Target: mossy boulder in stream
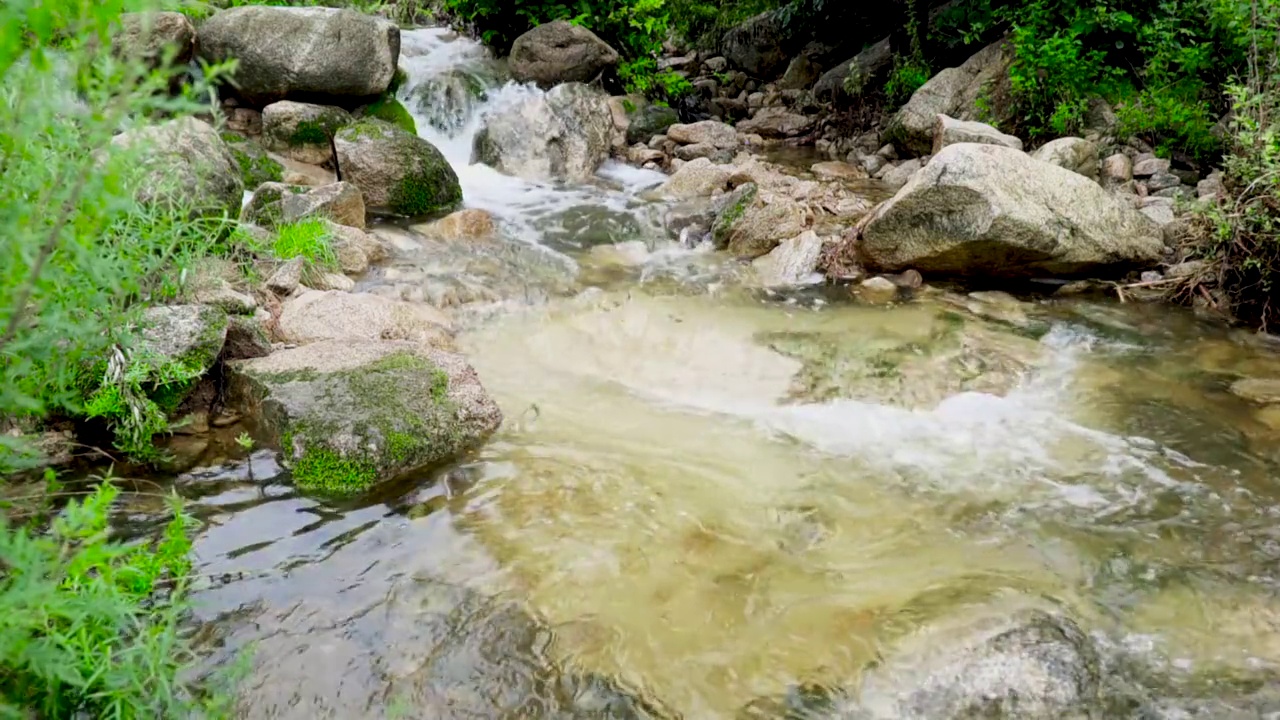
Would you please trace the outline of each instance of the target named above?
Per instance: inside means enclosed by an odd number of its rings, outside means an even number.
[[[378,119],[388,122],[412,134],[417,135],[416,122],[405,106],[393,95],[388,93],[360,111],[360,116]]]
[[[232,364],[237,393],[259,409],[261,420],[276,436],[299,489],[343,496],[358,494],[407,472],[447,461],[484,441],[502,422],[502,413],[481,385],[475,372],[461,356],[414,342],[346,339],[318,342],[257,359]]]
[[[281,101],[265,106],[262,114],[264,143],[268,149],[282,154],[296,161],[316,165],[324,165],[333,163],[332,137],[343,127],[353,122],[352,116],[342,108],[290,101]]]
[[[436,147],[427,141],[392,124],[376,119],[364,119],[336,133],[334,143],[343,180],[355,184],[363,192],[366,205],[406,216],[420,216],[453,210],[462,202],[462,192],[456,173]]]

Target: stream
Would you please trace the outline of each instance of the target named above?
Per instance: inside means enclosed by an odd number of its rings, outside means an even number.
[[[404,102],[460,175],[467,206],[491,211],[502,235],[498,243],[461,245],[432,241],[408,224],[375,227],[397,250],[356,289],[446,306],[463,328],[459,341],[507,417],[501,432],[465,462],[394,485],[358,502],[333,504],[298,495],[267,449],[185,473],[174,481],[204,525],[196,543],[200,637],[211,668],[250,655],[240,706],[251,718],[747,718],[754,702],[815,690],[844,691],[911,638],[959,617],[1048,606],[1073,618],[1100,650],[1107,689],[1136,693],[1167,717],[1259,717],[1278,710],[1280,660],[1280,411],[1253,406],[1227,392],[1236,378],[1280,376],[1277,349],[1172,307],[1085,299],[1016,300],[1003,294],[928,290],[892,307],[870,306],[835,288],[760,291],[727,257],[672,241],[662,227],[665,205],[639,198],[664,176],[610,162],[593,182],[570,188],[511,178],[469,160],[482,112],[538,90],[502,83],[503,69],[472,41],[431,28],[403,32]],[[786,717],[875,717],[834,713]]]

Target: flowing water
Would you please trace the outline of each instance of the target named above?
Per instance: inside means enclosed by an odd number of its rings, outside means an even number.
[[[662,206],[637,197],[662,178],[653,173],[608,164],[595,184],[567,187],[510,178],[470,161],[470,142],[482,112],[538,91],[501,83],[502,71],[477,45],[437,29],[404,33],[405,98],[421,129],[459,171],[467,205],[492,211],[505,239],[489,250],[435,244],[410,228],[383,227],[397,256],[362,281],[360,290],[454,305],[466,328],[460,340],[508,419],[495,439],[459,465],[400,483],[358,503],[327,504],[295,494],[269,452],[184,475],[177,484],[207,523],[195,548],[207,583],[197,596],[212,665],[252,652],[243,705],[249,717],[346,718],[736,717],[749,703],[805,686],[850,687],[910,633],[974,609],[1052,605],[1074,617],[1108,653],[1143,669],[1131,682],[1170,697],[1210,698],[1257,691],[1280,671],[1280,487],[1275,483],[1280,417],[1226,392],[1236,377],[1280,377],[1277,351],[1167,307],[1076,301],[1019,302],[999,294],[928,292],[887,309],[816,289],[779,295],[753,290],[735,265],[703,249],[684,249],[661,232]]]

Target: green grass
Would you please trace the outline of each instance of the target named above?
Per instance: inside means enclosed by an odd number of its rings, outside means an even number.
[[[299,256],[305,259],[308,273],[336,271],[340,265],[332,245],[332,235],[325,220],[321,218],[307,218],[277,227],[277,234],[272,246],[272,252],[278,258],[285,261]]]

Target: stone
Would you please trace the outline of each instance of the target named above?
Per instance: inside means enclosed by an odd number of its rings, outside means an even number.
[[[713,73],[721,73],[728,69],[728,59],[722,56],[716,56],[707,59],[704,64],[707,71]]]
[[[592,177],[601,163],[608,158],[612,143],[613,123],[606,96],[583,84],[570,83],[557,86],[545,94],[531,95],[521,102],[487,117],[474,142],[473,161],[482,162],[508,174],[532,180],[557,180],[584,181]]]
[[[487,439],[501,425],[502,412],[485,391],[476,374],[462,356],[415,342],[347,337],[315,343],[256,359],[231,363],[235,391],[257,410],[262,426],[275,438],[299,490],[342,496],[357,495],[409,471],[446,462]]]
[[[718,153],[722,152],[713,145],[699,143],[701,144],[684,145],[677,148],[675,152],[676,157],[682,160],[688,161],[700,158],[714,158]]]
[[[1167,159],[1157,158],[1150,154],[1136,158],[1133,167],[1133,176],[1137,178],[1144,178],[1159,174],[1168,173],[1172,163]]]
[[[823,245],[822,239],[810,229],[798,236],[784,241],[766,255],[755,259],[752,264],[759,282],[763,287],[780,287],[800,285],[809,281],[815,275]]]
[[[173,203],[190,211],[193,216],[238,218],[243,200],[244,186],[238,165],[226,143],[211,125],[191,117],[184,117],[124,132],[112,139],[113,150],[136,153],[136,161],[146,174],[139,184],[138,201],[149,205]]]
[[[223,352],[223,357],[227,361],[265,357],[271,354],[273,348],[268,334],[260,321],[252,317],[232,316],[229,320]]]
[[[1003,133],[988,124],[974,121],[964,121],[955,119],[940,113],[935,119],[932,149],[932,154],[936,154],[949,145],[964,143],[991,144],[1012,148],[1020,151],[1024,148],[1022,141],[1017,137]]]
[[[492,239],[496,231],[493,216],[486,210],[472,208],[457,211],[443,218],[428,224],[413,226],[413,230],[429,237],[446,240],[483,240]]]
[[[1007,82],[1007,71],[1012,59],[1004,47],[1004,41],[997,41],[972,56],[958,67],[944,69],[935,75],[916,91],[904,106],[890,119],[885,137],[903,149],[918,155],[929,153],[933,145],[935,123],[937,115],[945,115],[962,120],[998,120],[981,116],[985,114],[977,99],[993,91],[993,87],[1000,82]]]
[[[1078,137],[1064,137],[1045,144],[1031,154],[1034,159],[1062,167],[1097,182],[1099,180],[1100,164],[1098,147],[1092,142]]]
[[[190,374],[198,376],[210,369],[221,354],[227,334],[228,316],[224,311],[211,306],[189,304],[151,307],[144,311],[140,322],[138,351],[141,357],[161,358],[179,365]]]
[[[331,234],[331,243],[338,260],[339,266],[344,273],[351,275],[358,275],[367,271],[371,263],[380,261],[387,257],[386,247],[377,237],[358,228],[342,225],[330,222],[328,228]]]
[[[332,165],[334,161],[333,137],[340,129],[354,122],[352,115],[341,108],[286,100],[269,104],[262,110],[263,141],[266,148],[299,162],[315,165]]]
[[[1195,276],[1208,269],[1209,266],[1207,262],[1199,260],[1189,260],[1171,266],[1165,271],[1165,276],[1169,278],[1183,278]]]
[[[1110,104],[1100,97],[1089,98],[1085,119],[1085,128],[1103,135],[1110,135],[1119,124],[1118,118]]]
[[[862,166],[870,176],[874,176],[882,170],[886,166],[887,162],[884,158],[878,155],[872,154],[870,155],[864,155],[861,159]]]
[[[281,206],[285,197],[292,194],[305,192],[305,187],[278,182],[266,182],[258,186],[244,205],[240,216],[242,223],[267,228],[274,228],[283,222],[283,213]],[[269,232],[266,240],[270,241],[271,234]]]
[[[672,124],[666,130],[667,138],[681,144],[707,144],[722,149],[735,149],[738,145],[738,132],[731,126],[721,122],[712,120],[708,120],[689,124]]]
[[[656,136],[664,135],[668,129],[679,121],[679,114],[674,108],[644,102],[636,105],[635,111],[628,113],[629,124],[626,130],[626,139],[629,144],[646,143]]]
[[[1230,387],[1231,393],[1248,401],[1260,404],[1273,404],[1280,403],[1280,379],[1262,378],[1248,378],[1234,382]]]
[[[180,12],[136,12],[120,14],[119,26],[112,38],[112,50],[119,57],[141,60],[153,68],[160,67],[167,58],[171,67],[180,67],[189,63],[193,57],[196,35],[196,30],[190,19]]]
[[[814,125],[814,118],[790,111],[784,107],[764,107],[751,118],[740,122],[736,125],[738,132],[757,134],[765,138],[787,138],[802,135],[813,129]]]
[[[313,289],[321,291],[332,291],[344,293],[350,293],[355,290],[356,284],[352,279],[343,274],[335,273],[320,273],[317,277],[313,278],[308,284],[313,286]]]
[[[886,170],[882,170],[883,174],[879,177],[885,184],[895,188],[901,187],[907,183],[921,168],[923,163],[918,159],[912,159],[903,162],[896,166],[886,166]]]
[[[301,283],[303,272],[306,266],[305,259],[301,257],[295,257],[285,262],[272,273],[267,280],[266,285],[268,289],[280,295],[288,295],[294,292]]]
[[[283,302],[277,321],[277,333],[280,339],[290,343],[305,344],[327,340],[353,339],[376,340],[402,340],[448,347],[451,342],[452,324],[443,312],[429,305],[395,300],[379,295],[336,291],[304,290]]]
[[[807,55],[802,54],[792,59],[778,84],[779,88],[784,90],[789,89],[799,90],[811,88],[821,76],[820,70]]]
[[[1131,159],[1123,153],[1116,153],[1106,158],[1102,163],[1101,178],[1103,185],[1109,187],[1121,185],[1133,180],[1133,164]]]
[[[1223,179],[1223,172],[1215,170],[1197,184],[1197,196],[1202,199],[1215,199],[1220,197],[1224,194],[1225,190]]]
[[[786,68],[791,56],[788,39],[787,23],[782,13],[774,10],[755,16],[730,29],[722,36],[719,47],[727,66],[731,65],[755,77],[765,79],[775,78]]]
[[[233,58],[238,61],[233,80],[238,94],[254,106],[264,106],[282,99],[327,99],[338,105],[388,92],[397,68],[400,50],[400,31],[395,24],[383,18],[350,10],[319,7],[286,7],[244,6],[219,11],[200,25],[197,55],[206,62],[220,63]]]
[[[898,286],[888,278],[877,276],[862,281],[858,287],[858,295],[865,300],[873,304],[886,304],[896,300],[898,292]]]
[[[619,53],[587,28],[564,20],[558,20],[538,25],[517,38],[512,46],[508,62],[512,77],[518,82],[533,82],[546,89],[562,83],[589,83],[604,71],[617,65],[620,58]]]
[[[353,184],[361,190],[366,207],[382,209],[404,216],[419,216],[452,210],[462,202],[462,193],[458,178],[452,167],[436,147],[420,137],[380,120],[364,119],[341,130],[335,135],[334,144],[343,181]]]
[[[706,158],[700,158],[689,162],[680,168],[662,185],[654,192],[658,195],[669,199],[678,200],[709,196],[724,190],[729,181],[730,171],[723,166],[716,165]]]
[[[257,136],[262,134],[262,116],[260,110],[236,107],[226,111],[226,127],[229,131],[243,134],[247,136]]]
[[[823,74],[813,86],[813,94],[819,99],[836,99],[847,97],[850,85],[856,89],[868,87],[885,75],[892,66],[893,56],[890,39],[884,39],[864,49],[855,56],[845,61]],[[851,77],[857,78],[850,82]]]
[[[648,163],[662,163],[666,156],[661,150],[652,149],[642,144],[637,144],[627,150],[627,161],[632,164],[638,166],[643,166]]]
[[[282,195],[280,199],[281,218],[286,223],[312,217],[320,217],[328,219],[337,224],[359,229],[366,228],[366,213],[363,193],[355,184],[348,182],[338,182],[313,188],[300,193],[289,192]]]
[[[1174,203],[1172,199],[1164,198],[1151,197],[1143,198],[1138,210],[1161,228],[1175,222],[1175,214]]]
[[[1170,172],[1156,172],[1148,177],[1146,181],[1146,185],[1148,189],[1152,193],[1171,188],[1177,187],[1181,185],[1181,178]]]
[[[867,172],[862,168],[845,162],[835,161],[815,163],[810,170],[819,181],[827,181],[861,180],[868,177]]]
[[[968,277],[1099,276],[1158,263],[1164,248],[1159,228],[1129,205],[1077,173],[1033,159],[1017,150],[993,145],[958,144],[943,149],[892,198],[876,208],[866,219],[856,248],[868,268],[893,273],[912,268],[930,275]]]
[[[810,226],[811,218],[804,206],[790,197],[747,191],[728,204],[718,214],[712,229],[714,242],[717,248],[723,248],[736,257],[747,261],[767,254],[785,240],[801,235]]]
[[[1084,720],[1098,716],[1100,673],[1098,656],[1088,637],[1068,618],[1034,608],[1012,612],[980,614],[947,621],[903,639],[881,664],[867,674],[860,689],[858,706],[866,720],[964,720],[968,718],[1017,718],[1021,720]]]
[[[236,291],[225,280],[220,279],[196,290],[192,294],[192,299],[195,303],[214,307],[230,315],[251,315],[257,308],[257,302],[252,296]]]

